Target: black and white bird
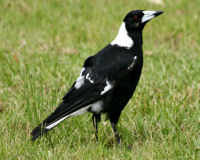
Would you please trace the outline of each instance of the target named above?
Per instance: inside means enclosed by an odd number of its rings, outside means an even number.
[[[98,123],[100,122],[102,113],[107,114],[107,118],[110,120],[117,142],[120,143],[120,137],[117,132],[116,125],[119,119],[121,113],[124,108],[132,96],[137,85],[141,74],[143,63],[143,52],[142,47],[143,43],[142,36],[142,31],[146,23],[153,18],[163,13],[162,11],[154,11],[134,10],[126,15],[114,40],[104,48],[94,55],[87,58],[85,61],[80,75],[62,99],[62,103],[56,108],[54,112],[35,128],[31,133],[33,141],[40,136],[44,135],[65,119],[85,113],[90,111],[93,115],[93,126],[94,124],[96,138],[98,139]]]

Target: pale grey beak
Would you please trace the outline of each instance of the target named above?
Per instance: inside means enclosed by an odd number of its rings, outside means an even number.
[[[143,23],[148,21],[157,16],[158,16],[164,12],[160,11],[143,11],[143,15],[144,14],[142,18],[142,21],[141,22]]]

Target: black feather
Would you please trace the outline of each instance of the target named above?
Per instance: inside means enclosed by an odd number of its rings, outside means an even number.
[[[100,95],[100,93],[103,87],[105,87],[105,84],[98,84],[98,86],[96,83],[96,87],[93,85],[88,83],[88,85],[86,85],[82,88],[79,90],[74,89],[71,93],[70,91],[70,95],[66,95],[63,99],[63,102],[58,106],[54,112],[41,123],[36,127],[34,129],[31,133],[32,137],[32,139],[30,140],[34,141],[39,137],[44,135],[49,132],[52,128],[50,129],[46,129],[47,126],[76,111],[99,100],[109,94],[109,92],[108,92],[104,95]],[[103,86],[101,87],[100,85],[101,85]]]

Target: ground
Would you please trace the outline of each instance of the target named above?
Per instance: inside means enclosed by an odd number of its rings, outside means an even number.
[[[132,0],[120,1],[112,1],[102,0],[97,2],[88,0],[70,0],[66,1],[60,0],[45,1],[35,0],[0,0],[0,7],[0,135],[0,159],[4,160],[13,159],[119,159],[190,159],[199,159],[200,155],[200,57],[200,18],[199,1],[178,0],[162,1],[157,2],[145,0],[141,1]],[[161,10],[165,13],[148,23],[143,32],[144,66],[139,84],[133,97],[124,110],[118,124],[119,132],[122,138],[122,145],[118,146],[114,139],[110,124],[103,116],[99,129],[99,142],[97,143],[92,125],[91,114],[86,114],[66,120],[44,137],[33,143],[30,139],[30,131],[56,108],[62,97],[79,75],[84,61],[87,57],[95,53],[113,40],[126,13],[134,9]]]

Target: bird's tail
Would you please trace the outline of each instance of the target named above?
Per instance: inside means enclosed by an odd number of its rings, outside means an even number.
[[[63,103],[60,104],[56,110],[41,123],[36,127],[35,127],[31,133],[32,137],[31,140],[34,141],[39,137],[45,135],[47,133],[53,128],[57,125],[62,121],[68,117],[69,116],[65,116],[63,117],[59,115],[60,111],[59,109],[64,107],[65,105],[64,101]]]
[[[36,127],[34,129],[31,133],[32,137],[31,140],[34,141],[39,137],[45,135],[49,130],[45,128],[42,124],[43,123],[40,124]]]
[[[99,92],[98,87],[99,89],[99,84],[95,85],[95,87],[92,83],[91,86],[88,87],[88,86],[79,90],[75,90],[68,95],[64,97],[63,102],[57,107],[55,111],[34,129],[31,133],[32,137],[32,141],[33,141],[39,137],[44,135],[61,122],[65,119],[71,116],[75,116],[88,112],[88,110],[91,104],[98,101],[104,97],[111,92],[107,92],[104,94],[99,96]]]

